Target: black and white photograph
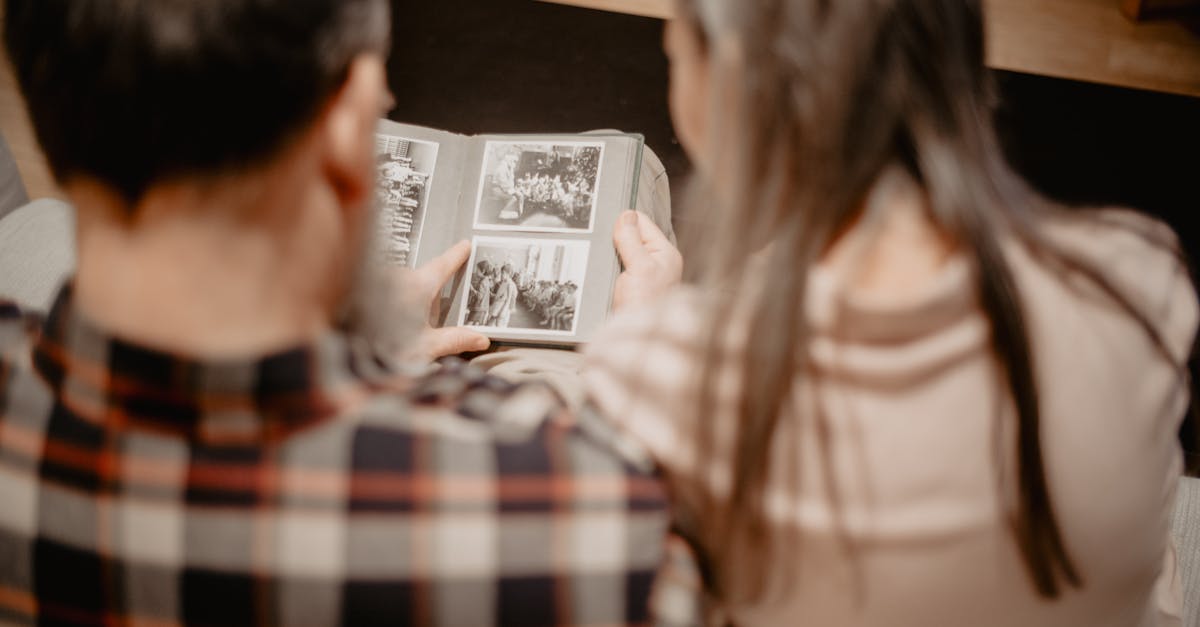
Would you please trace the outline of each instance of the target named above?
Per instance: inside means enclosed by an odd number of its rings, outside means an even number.
[[[590,244],[586,241],[476,237],[468,266],[469,272],[467,287],[464,292],[458,324],[484,330],[498,330],[550,335],[574,335],[576,329],[586,274]]]
[[[477,201],[475,229],[484,229],[545,232],[589,232],[593,229],[604,144],[599,142],[580,142],[526,143],[493,141],[487,143]]]
[[[399,266],[407,266],[416,258],[433,176],[439,150],[439,144],[386,135],[376,135],[376,145],[378,169],[377,188],[380,227],[377,232],[381,239],[379,248],[386,263]]]

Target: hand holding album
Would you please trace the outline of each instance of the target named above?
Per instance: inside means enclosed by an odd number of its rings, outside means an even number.
[[[622,215],[614,232],[614,244],[625,269],[617,278],[613,298],[613,311],[650,303],[682,280],[683,260],[679,251],[650,219],[641,216],[635,211],[628,211]]]
[[[428,317],[416,343],[405,357],[417,363],[425,363],[444,357],[470,352],[484,351],[490,347],[490,341],[486,335],[461,327],[438,328],[434,326],[441,316],[440,307],[441,301],[440,294],[453,277],[461,270],[471,253],[471,242],[461,241],[441,255],[415,270],[409,270],[405,285],[414,301],[423,306],[427,303]]]

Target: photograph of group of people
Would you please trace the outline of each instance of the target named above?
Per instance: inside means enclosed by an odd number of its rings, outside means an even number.
[[[398,266],[408,266],[416,257],[431,181],[436,164],[439,147],[438,143],[426,142],[388,135],[376,135],[376,146],[378,169],[377,195],[380,227],[377,231],[380,242],[378,247],[384,262]]]
[[[592,232],[604,144],[597,142],[522,143],[491,140],[486,147],[476,208],[475,229],[485,229],[548,232]]]
[[[478,231],[494,231],[496,235],[475,237],[465,285],[456,299],[462,299],[458,325],[487,330],[561,336],[576,334],[591,246],[587,240],[539,239],[549,232],[578,237],[593,232],[604,142],[559,140],[548,142],[522,141],[489,141],[485,147],[474,227]],[[439,144],[395,135],[376,135],[378,227],[374,249],[384,264],[408,267],[416,261],[439,153]]]
[[[490,237],[477,237],[474,241],[472,256],[468,264],[469,276],[463,297],[459,325],[482,329],[513,330],[536,333],[571,335],[575,333],[585,278],[590,244],[586,241],[560,240],[538,240]]]

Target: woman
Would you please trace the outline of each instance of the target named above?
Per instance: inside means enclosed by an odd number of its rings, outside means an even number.
[[[706,227],[699,287],[677,290],[650,306],[630,307],[591,345],[584,371],[597,408],[641,440],[658,458],[675,487],[678,526],[698,554],[713,619],[744,625],[1029,626],[1178,625],[1179,587],[1166,526],[1181,461],[1175,434],[1188,402],[1186,361],[1196,330],[1197,301],[1170,230],[1126,211],[1067,211],[1036,196],[1004,164],[991,123],[992,85],[983,63],[982,15],[979,0],[683,0],[665,39],[672,66],[672,109],[679,137],[699,168],[692,211],[713,211],[688,220]],[[629,216],[616,237],[628,271],[617,290],[630,303],[671,281],[676,262],[643,221]]]

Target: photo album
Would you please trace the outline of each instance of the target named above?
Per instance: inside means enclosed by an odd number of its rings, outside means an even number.
[[[387,264],[419,267],[464,238],[472,242],[471,259],[444,294],[442,326],[464,326],[480,331],[499,343],[570,346],[586,342],[609,315],[614,284],[620,269],[611,234],[621,213],[635,206],[644,142],[642,136],[621,134],[464,136],[427,128],[382,121],[377,132],[378,208],[377,249]]]

